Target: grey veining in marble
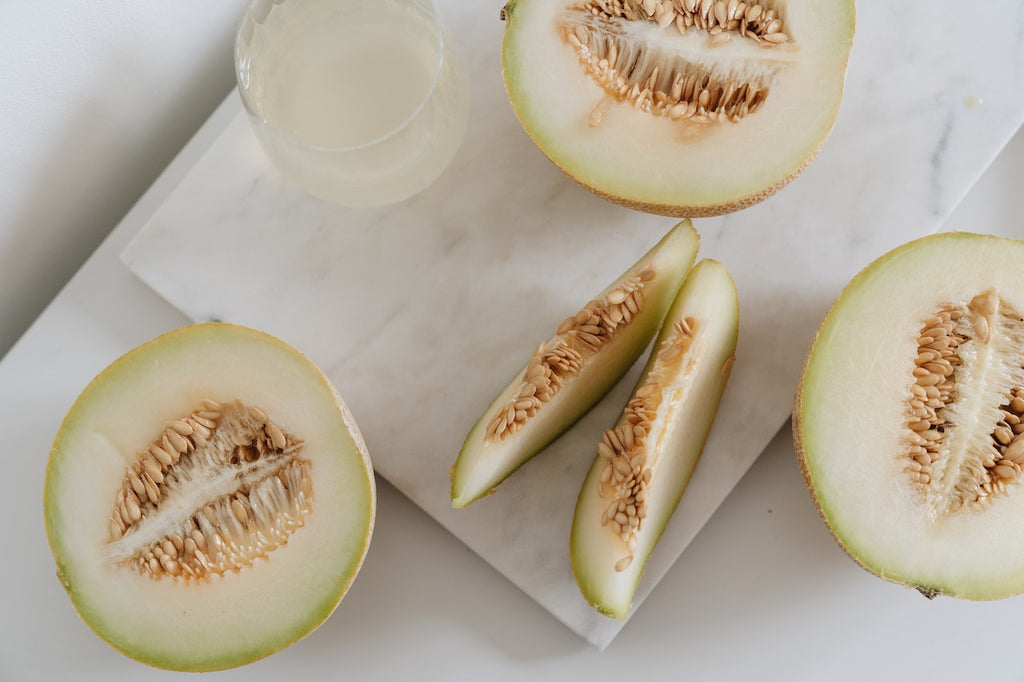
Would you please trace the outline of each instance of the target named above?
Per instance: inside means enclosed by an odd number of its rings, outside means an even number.
[[[541,339],[661,237],[674,221],[609,205],[569,182],[530,144],[507,103],[500,75],[498,6],[440,1],[442,13],[472,66],[473,103],[467,137],[453,164],[429,190],[400,205],[374,210],[344,210],[306,197],[268,164],[241,112],[124,253],[124,260],[137,275],[195,320],[222,319],[266,329],[301,348],[328,372],[352,409],[365,435],[377,471],[559,619],[599,648],[610,643],[623,624],[594,614],[578,594],[569,569],[567,540],[576,494],[603,428],[613,423],[627,396],[638,368],[572,430],[505,482],[495,494],[458,513],[449,508],[447,472],[469,427]],[[736,365],[703,459],[641,582],[635,604],[640,604],[787,419],[803,356],[823,314],[845,282],[872,259],[902,242],[934,231],[1024,119],[1024,7],[1009,0],[987,3],[985,12],[964,12],[950,0],[861,4],[843,108],[827,146],[805,173],[771,200],[731,216],[694,222],[703,237],[701,254],[725,262],[736,279],[741,301],[741,331]]]

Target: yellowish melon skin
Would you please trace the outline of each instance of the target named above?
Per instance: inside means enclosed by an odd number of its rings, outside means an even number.
[[[95,377],[83,390],[65,417],[57,433],[48,461],[43,494],[44,516],[47,536],[56,564],[56,573],[80,618],[103,640],[127,657],[155,668],[186,672],[206,672],[233,668],[250,663],[282,650],[312,632],[332,614],[352,584],[365,559],[374,529],[376,509],[376,489],[372,466],[365,444],[352,415],[330,380],[305,356],[275,337],[253,329],[225,323],[203,323],[183,327],[164,334],[124,354]],[[62,521],[61,479],[65,463],[64,452],[66,435],[75,429],[85,407],[95,394],[109,390],[111,385],[137,369],[136,365],[159,365],[160,351],[163,346],[178,344],[189,337],[197,337],[206,343],[219,343],[221,338],[241,339],[248,343],[275,347],[315,380],[316,386],[313,390],[329,397],[337,417],[350,437],[352,449],[348,454],[355,454],[358,459],[356,466],[362,473],[358,484],[365,501],[364,515],[356,532],[361,537],[345,564],[336,566],[334,587],[287,630],[276,633],[276,644],[268,646],[266,641],[255,641],[249,646],[233,646],[222,653],[211,655],[180,656],[142,646],[109,629],[103,619],[88,609],[64,557],[67,550]]]
[[[691,218],[712,217],[733,213],[750,207],[767,199],[796,179],[811,163],[824,144],[824,139],[818,149],[798,168],[789,175],[759,192],[741,197],[731,202],[707,205],[684,205],[680,206],[661,203],[653,203],[638,201],[605,192],[586,184],[561,167],[561,170],[575,182],[597,196],[612,203],[634,210],[651,214],[673,217]],[[557,164],[552,157],[548,156],[549,160]]]
[[[695,218],[719,216],[743,210],[764,201],[792,182],[811,164],[825,144],[837,118],[845,84],[846,60],[842,64],[838,86],[838,92],[822,135],[815,146],[807,150],[802,159],[775,179],[748,193],[740,193],[721,201],[685,201],[669,203],[645,200],[626,192],[618,193],[612,189],[600,187],[580,177],[549,151],[545,143],[532,128],[512,85],[516,77],[510,66],[513,61],[510,37],[510,30],[519,0],[510,0],[501,11],[501,19],[507,23],[503,39],[502,60],[503,79],[510,102],[517,117],[528,136],[548,159],[574,182],[599,197],[610,202],[630,209],[652,214],[681,218]],[[856,19],[855,7],[852,1],[848,3],[850,43],[845,46],[848,61]],[[693,193],[682,185],[677,193],[683,197]]]
[[[844,299],[891,263],[905,257],[920,245],[941,240],[961,244],[965,249],[978,242],[1013,244],[1019,249],[1021,243],[995,236],[958,232],[932,234],[909,242],[886,253],[865,267],[846,285],[830,308],[815,334],[804,362],[794,399],[792,418],[792,432],[795,453],[803,480],[818,513],[836,542],[848,557],[871,574],[890,582],[914,589],[929,599],[939,596],[947,596],[974,601],[992,601],[1024,593],[1024,576],[1015,581],[995,580],[983,585],[956,585],[934,580],[923,580],[902,572],[889,570],[861,557],[850,545],[842,530],[833,523],[827,504],[821,498],[821,492],[816,484],[806,440],[806,425],[808,410],[812,407],[806,395],[816,347],[824,343],[835,318],[841,314]]]

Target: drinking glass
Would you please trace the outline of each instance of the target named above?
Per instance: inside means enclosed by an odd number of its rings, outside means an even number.
[[[262,146],[282,172],[317,197],[348,206],[376,206],[401,201],[429,186],[452,160],[462,140],[468,118],[469,84],[462,62],[443,32],[436,9],[430,0],[250,0],[235,40],[235,66],[240,95]]]

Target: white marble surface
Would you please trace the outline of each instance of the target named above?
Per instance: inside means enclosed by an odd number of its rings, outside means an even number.
[[[273,332],[304,350],[332,376],[359,420],[378,472],[577,633],[600,648],[608,645],[623,624],[595,615],[580,598],[568,567],[566,540],[575,496],[600,433],[616,416],[632,383],[630,376],[571,431],[482,502],[457,513],[448,504],[447,471],[476,416],[557,322],[599,290],[673,224],[669,219],[642,215],[604,203],[569,182],[540,155],[518,127],[505,98],[497,59],[501,27],[491,7],[459,7],[441,2],[442,11],[473,66],[473,106],[467,139],[451,168],[425,193],[393,208],[346,211],[308,198],[280,177],[265,158],[239,113],[123,254],[129,268],[192,319],[225,319]],[[801,361],[820,318],[840,287],[867,262],[895,245],[935,230],[1024,119],[1024,11],[1008,0],[989,9],[1005,21],[995,26],[983,16],[958,16],[952,3],[861,4],[843,109],[828,145],[804,175],[768,202],[726,217],[695,222],[703,237],[702,255],[721,259],[733,272],[741,297],[741,333],[734,372],[701,464],[644,577],[635,604],[641,603],[787,419]],[[935,39],[959,34],[961,41]]]

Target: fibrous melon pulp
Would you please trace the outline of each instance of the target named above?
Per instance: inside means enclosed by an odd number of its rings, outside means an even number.
[[[1002,598],[1024,590],[1024,397],[1024,242],[977,234],[945,233],[914,241],[885,255],[864,269],[839,296],[822,324],[807,359],[794,411],[794,437],[807,484],[826,522],[840,544],[858,563],[883,578],[916,588],[929,597],[942,594],[977,600]]]
[[[126,655],[156,667],[195,671],[219,669],[245,664],[279,650],[315,629],[336,607],[360,568],[372,534],[375,511],[375,486],[367,453],[352,417],[324,375],[298,351],[268,335],[233,325],[202,323],[165,334],[118,359],[87,386],[68,412],[56,437],[47,468],[44,497],[46,528],[60,579],[81,617],[97,634]]]
[[[504,12],[503,70],[508,94],[520,122],[539,148],[574,180],[607,199],[644,211],[677,216],[713,215],[738,210],[766,198],[799,174],[825,141],[839,110],[855,21],[854,0],[510,0]]]

